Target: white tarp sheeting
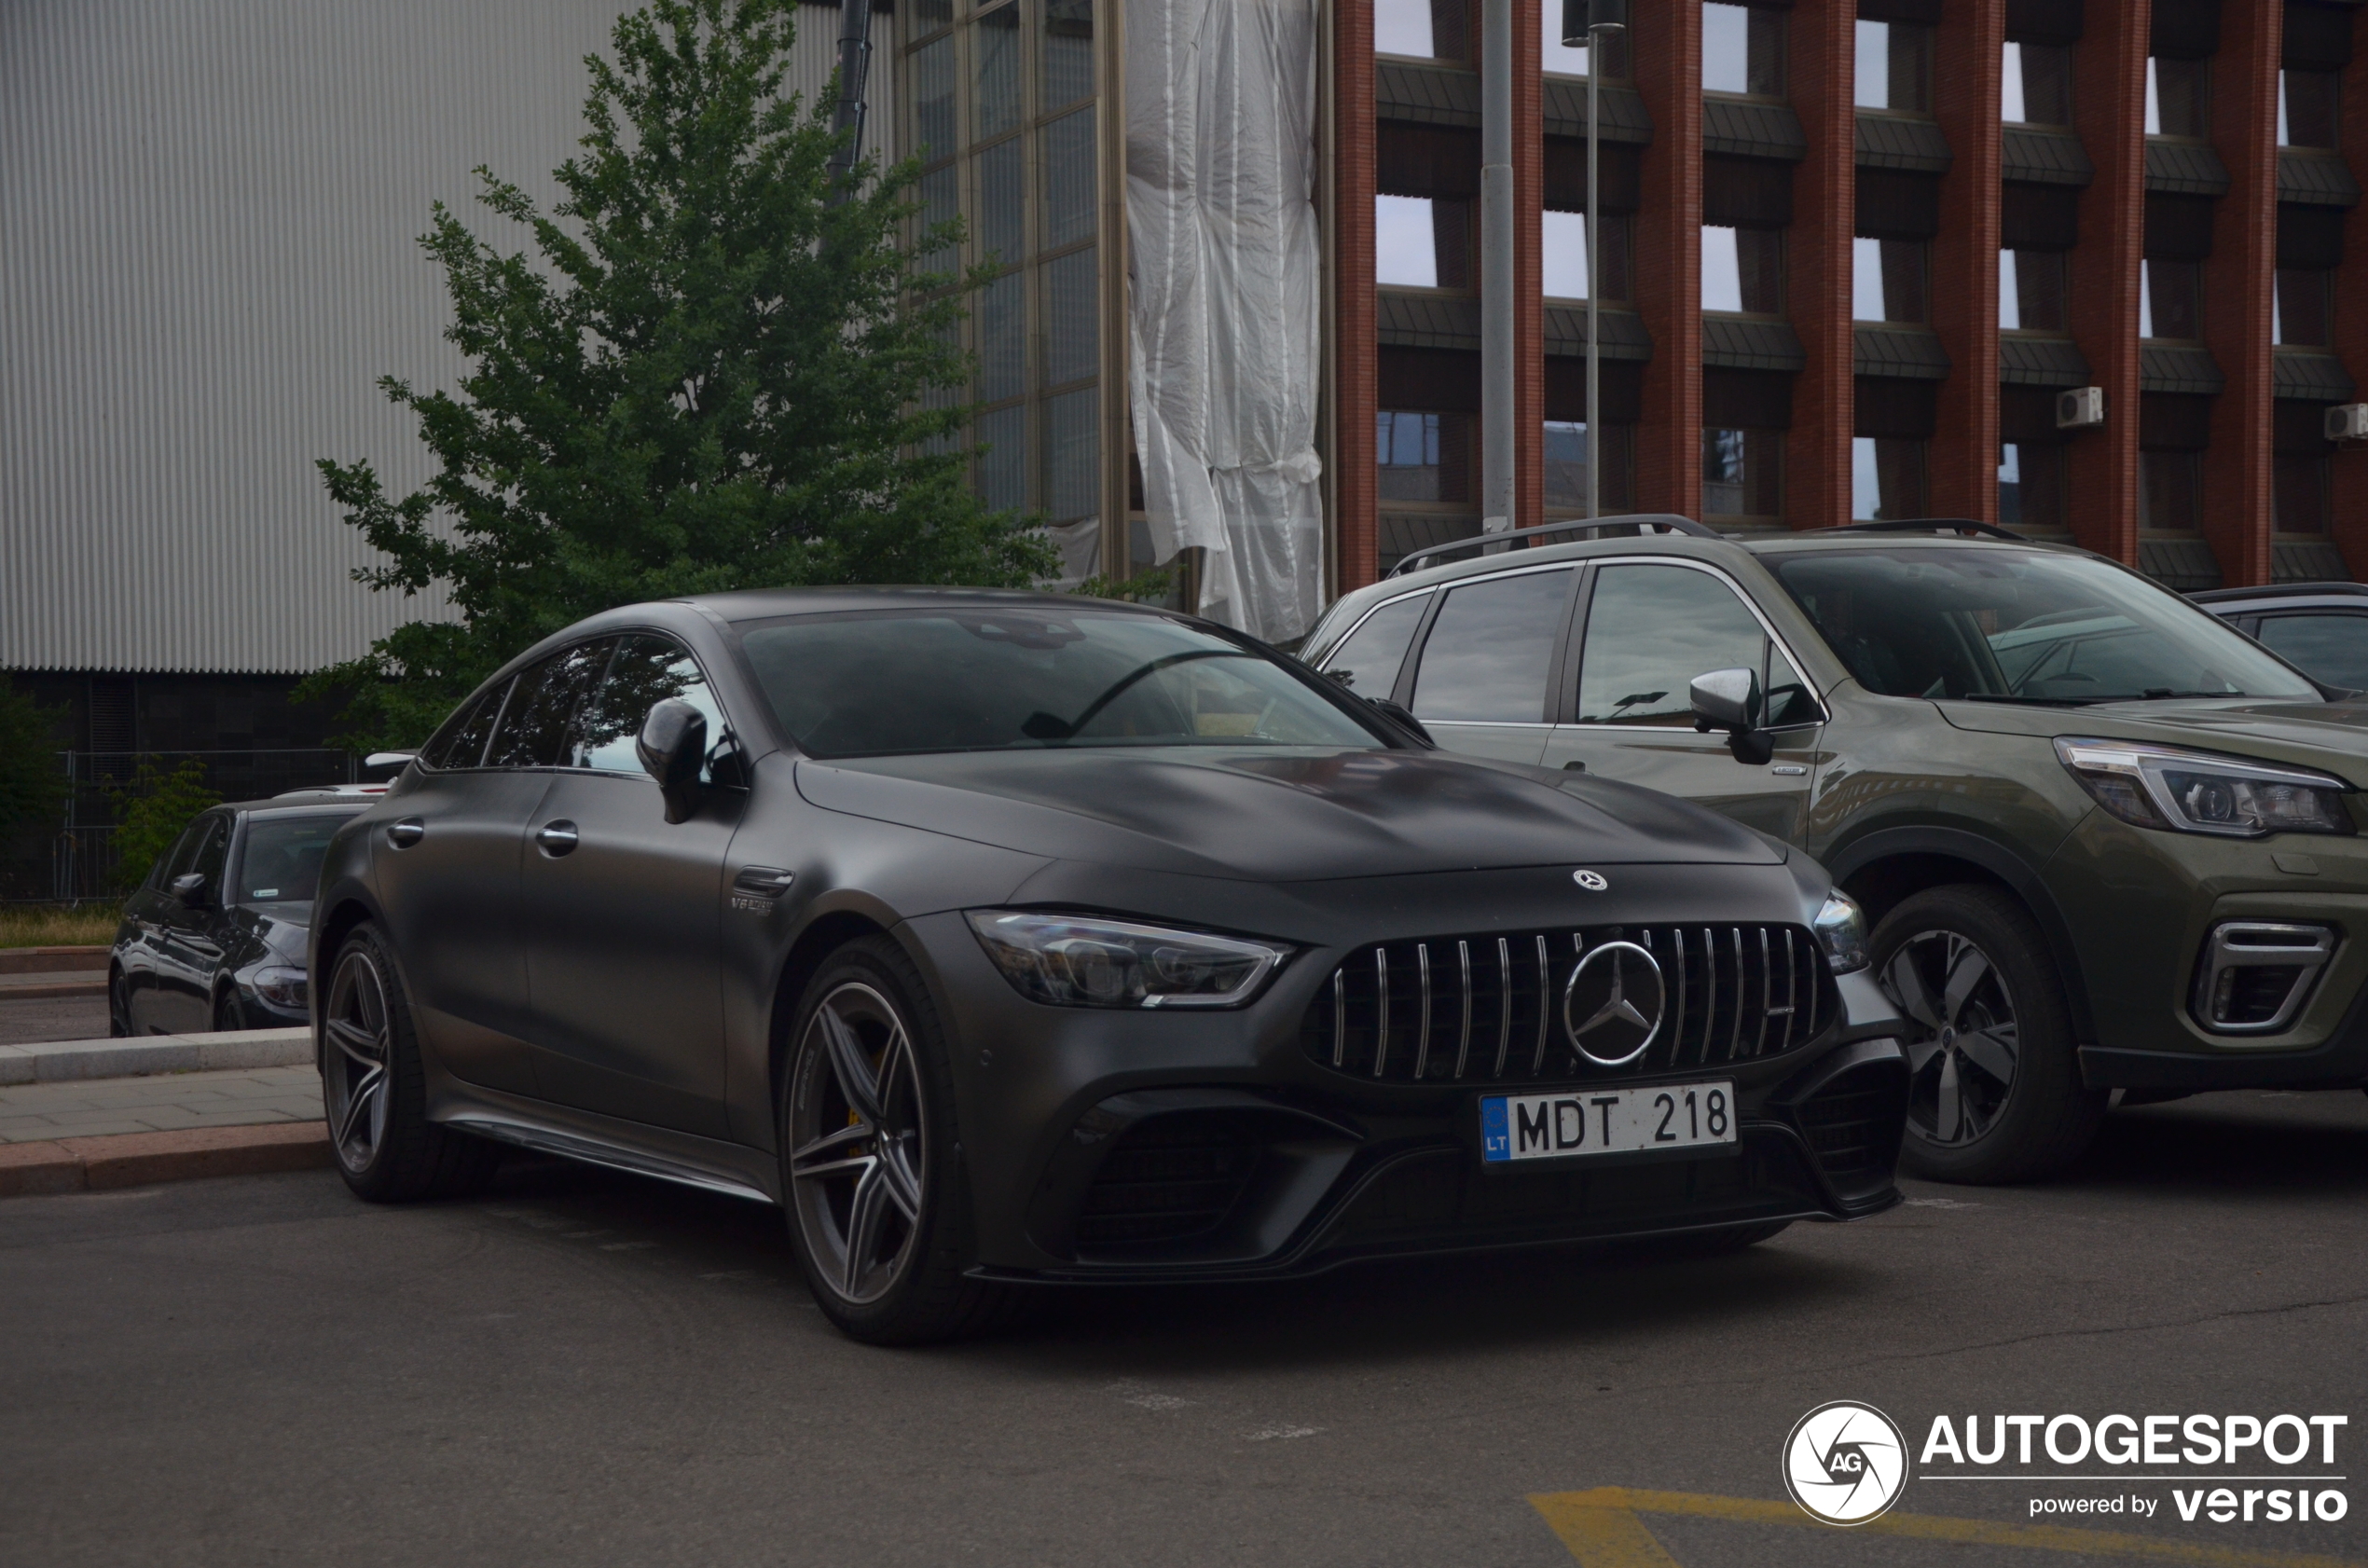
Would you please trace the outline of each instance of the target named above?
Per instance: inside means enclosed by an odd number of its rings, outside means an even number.
[[[1131,401],[1150,525],[1159,561],[1194,545],[1206,550],[1201,612],[1270,640],[1289,640],[1310,627],[1321,600],[1322,519],[1315,434],[1320,346],[1320,254],[1315,207],[1316,7],[1313,0],[1135,0],[1126,13],[1127,213],[1131,244]]]

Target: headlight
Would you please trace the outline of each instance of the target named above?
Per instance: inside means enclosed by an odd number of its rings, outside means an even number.
[[[250,983],[256,994],[273,1006],[291,1011],[303,1011],[309,1008],[307,971],[301,968],[273,965],[256,970]]]
[[[1829,891],[1810,924],[1826,954],[1830,970],[1837,974],[1852,972],[1867,967],[1867,931],[1863,909],[1848,895],[1837,889]]]
[[[2349,786],[2328,775],[2139,743],[2064,737],[2053,742],[2063,763],[2107,812],[2127,822],[2152,829],[2254,839],[2279,832],[2350,834],[2355,831],[2341,798]]]
[[[1246,1003],[1290,949],[1245,940],[1085,916],[974,910],[967,917],[992,959],[1016,989],[1033,1000],[1054,1005],[1113,1008],[1231,1007]]]

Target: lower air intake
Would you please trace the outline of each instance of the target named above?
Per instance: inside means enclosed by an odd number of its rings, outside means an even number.
[[[1075,1230],[1081,1250],[1189,1243],[1218,1233],[1239,1204],[1264,1149],[1265,1136],[1258,1120],[1231,1110],[1194,1110],[1152,1117],[1130,1129],[1104,1160],[1089,1188]]]

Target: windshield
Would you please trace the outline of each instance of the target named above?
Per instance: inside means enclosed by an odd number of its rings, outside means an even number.
[[[833,758],[984,750],[1173,745],[1377,747],[1381,742],[1334,698],[1268,656],[1163,616],[1085,611],[1055,612],[1029,610],[898,611],[805,617],[743,628],[743,643],[763,689],[784,727],[811,757]]]
[[[1904,546],[1887,549],[1852,549],[1764,557],[1863,686],[1881,695],[2068,705],[2171,696],[2244,696],[2315,702],[2322,699],[2309,682],[2213,616],[2113,563],[2093,557],[2039,552]]]
[[[331,838],[345,822],[360,812],[314,812],[292,816],[250,818],[232,903],[310,901],[315,896],[321,867]]]

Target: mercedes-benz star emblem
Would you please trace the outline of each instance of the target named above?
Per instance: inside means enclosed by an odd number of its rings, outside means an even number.
[[[1604,943],[1586,953],[1575,967],[1566,984],[1563,1001],[1563,1019],[1575,1047],[1590,1061],[1604,1066],[1618,1066],[1637,1059],[1657,1037],[1666,1002],[1666,987],[1659,966],[1651,954],[1632,942],[1616,941]]]
[[[1607,879],[1599,873],[1592,870],[1582,869],[1573,872],[1573,880],[1580,887],[1589,891],[1599,892],[1606,890],[1608,887]]]

